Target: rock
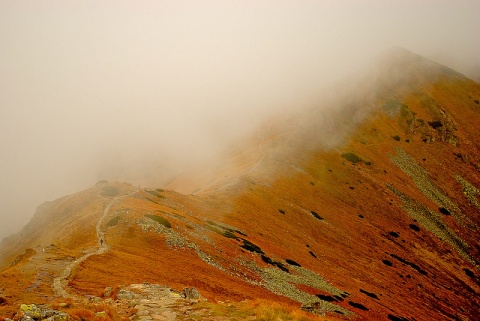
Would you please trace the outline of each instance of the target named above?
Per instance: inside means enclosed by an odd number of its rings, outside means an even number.
[[[183,297],[182,295],[176,292],[170,292],[169,295],[170,297],[175,299],[179,299]]]
[[[104,300],[104,303],[108,305],[113,305],[115,301],[113,298],[108,298]]]
[[[43,319],[43,321],[67,321],[72,320],[66,313],[60,312],[59,313],[59,314],[52,316],[46,319]]]
[[[305,304],[301,306],[301,309],[308,312],[322,316],[325,316],[325,311],[322,307],[320,303],[321,302],[313,302],[309,304]]]
[[[118,292],[117,296],[119,299],[130,300],[134,299],[134,294],[131,292],[123,289]]]
[[[71,320],[67,313],[59,311],[53,309],[37,307],[35,304],[26,305],[28,304],[22,304],[17,315],[24,315],[20,321],[40,320],[47,321],[66,321]]]
[[[58,315],[62,312],[56,311],[58,310],[48,309],[41,309],[41,317],[42,319],[51,317],[57,315]]]
[[[110,297],[112,293],[113,289],[112,287],[106,287],[104,291],[104,297]]]
[[[200,294],[196,288],[192,287],[193,288],[184,288],[183,290],[183,294],[186,299],[194,300],[198,300],[200,298]]]
[[[34,304],[26,305],[28,304],[21,304],[19,312],[24,314],[25,316],[36,319],[40,319],[42,317],[41,312],[41,310]]]
[[[101,302],[102,300],[101,298],[94,296],[90,295],[86,295],[87,300],[91,302]]]

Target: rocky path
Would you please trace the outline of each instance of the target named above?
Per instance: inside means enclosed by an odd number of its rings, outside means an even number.
[[[68,286],[68,278],[73,270],[81,263],[88,258],[93,255],[99,255],[108,252],[109,248],[104,236],[106,234],[101,229],[102,224],[104,219],[108,214],[110,209],[116,202],[125,197],[130,196],[136,192],[136,191],[129,194],[116,197],[112,198],[108,203],[104,210],[102,215],[97,223],[96,228],[97,241],[99,246],[96,248],[90,248],[86,250],[84,255],[76,259],[66,266],[60,276],[56,277],[53,281],[53,285],[54,295],[60,297],[71,297],[67,290]]]
[[[135,321],[165,321],[176,320],[179,313],[179,309],[185,301],[182,294],[174,291],[167,287],[156,284],[151,284],[146,283],[142,284],[133,284],[119,291],[118,296],[121,301],[125,301],[130,304],[135,303],[134,307],[137,311],[133,318]]]

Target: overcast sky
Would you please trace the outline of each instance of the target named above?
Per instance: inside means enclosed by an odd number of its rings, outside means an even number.
[[[154,184],[164,178],[166,169],[180,169],[199,159],[211,156],[249,131],[274,112],[298,107],[317,96],[320,89],[359,68],[371,58],[393,46],[400,46],[449,66],[471,77],[480,76],[480,1],[405,0],[323,1],[140,1],[48,1],[0,1],[0,238],[16,232],[27,223],[40,203],[87,188],[100,179],[130,181],[135,184]]]

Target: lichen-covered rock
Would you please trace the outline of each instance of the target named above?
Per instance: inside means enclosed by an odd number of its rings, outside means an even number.
[[[59,311],[52,309],[39,307],[34,304],[22,304],[17,315],[23,315],[23,317],[19,320],[24,321],[36,320],[49,321],[67,321],[72,320],[67,313]]]

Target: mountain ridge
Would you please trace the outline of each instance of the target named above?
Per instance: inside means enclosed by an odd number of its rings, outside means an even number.
[[[86,249],[99,247],[95,226],[106,207],[113,198],[129,194],[110,208],[101,227],[109,248],[107,252],[89,257],[67,276],[69,291],[81,296],[101,293],[105,287],[147,282],[166,284],[175,289],[194,286],[210,301],[238,300],[262,298],[297,306],[332,319],[357,318],[387,320],[469,319],[474,320],[478,307],[480,246],[478,241],[480,180],[480,138],[475,132],[480,126],[480,85],[442,66],[400,51],[398,60],[414,66],[404,75],[399,75],[402,65],[390,68],[382,76],[361,87],[370,94],[355,96],[346,90],[347,97],[334,102],[339,104],[338,113],[328,115],[322,110],[307,111],[298,117],[267,125],[261,134],[244,145],[250,148],[243,151],[233,150],[233,161],[217,171],[221,177],[209,185],[202,178],[195,183],[195,177],[179,178],[176,184],[188,186],[190,196],[164,189],[138,189],[126,183],[100,182],[89,190],[41,206],[28,228],[1,242],[0,253],[4,267],[21,255],[14,265],[0,271],[0,276],[7,280],[24,277],[15,291],[10,282],[0,290],[12,305],[23,297],[43,297],[46,303],[54,294],[47,281],[40,281],[36,293],[22,294],[22,290],[35,284],[36,276],[32,267],[26,268],[45,247],[58,254],[58,266],[45,264],[45,275],[56,276]],[[318,139],[337,132],[343,137],[340,144],[324,144]],[[320,119],[328,119],[326,128],[317,128]],[[384,87],[371,93],[379,81]],[[415,64],[425,67],[431,72],[420,71]],[[50,228],[55,236],[43,235]],[[49,216],[50,222],[43,222],[41,218]]]

